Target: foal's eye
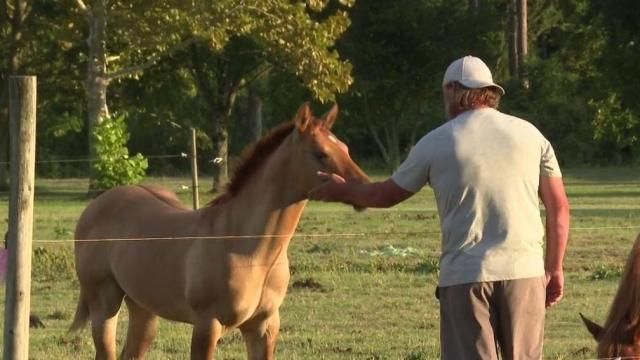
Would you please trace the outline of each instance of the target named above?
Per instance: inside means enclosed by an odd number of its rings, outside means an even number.
[[[313,154],[314,157],[319,161],[323,161],[327,159],[328,157],[328,156],[325,152],[319,151],[315,151]]]

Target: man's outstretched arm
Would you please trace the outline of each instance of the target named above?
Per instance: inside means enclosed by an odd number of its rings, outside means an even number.
[[[312,190],[309,194],[309,198],[313,200],[336,202],[341,202],[363,208],[369,207],[378,208],[386,208],[391,207],[411,197],[414,193],[406,190],[399,186],[390,178],[382,182],[377,182],[365,184],[358,183],[346,182],[339,176],[335,174],[330,174],[320,173],[319,176],[323,177],[326,181],[321,185]]]

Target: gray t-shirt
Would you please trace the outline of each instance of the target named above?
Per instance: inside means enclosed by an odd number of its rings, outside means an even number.
[[[426,135],[417,143],[403,163],[392,176],[392,180],[401,187],[412,192],[417,192],[428,183],[434,190],[441,223],[442,239],[442,253],[440,261],[440,286],[449,286],[467,283],[536,277],[544,275],[543,246],[544,229],[541,221],[538,192],[540,176],[562,177],[552,146],[542,134],[529,122],[500,112],[491,108],[483,108],[462,113]]]

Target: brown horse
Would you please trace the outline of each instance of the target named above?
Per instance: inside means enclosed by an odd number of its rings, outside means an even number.
[[[345,144],[339,141],[330,131],[338,112],[336,105],[321,119],[314,118],[307,103],[303,104],[291,122],[279,126],[249,149],[234,174],[225,194],[199,210],[188,210],[172,192],[157,187],[127,186],[107,191],[94,200],[81,215],[75,233],[76,270],[80,285],[79,301],[71,330],[79,330],[90,320],[97,359],[116,359],[115,336],[118,312],[124,299],[129,312],[128,331],[121,358],[143,358],[155,335],[158,317],[192,324],[191,359],[212,359],[218,340],[227,331],[237,328],[243,333],[249,359],[273,359],[280,322],[279,308],[286,294],[290,275],[287,249],[306,204],[308,192],[323,181],[317,176],[317,171],[334,172],[351,181],[368,182],[367,176],[351,159]]]
[[[640,359],[640,234],[636,240],[629,256],[617,291],[604,326],[599,325],[580,314],[588,330],[598,342],[598,358],[612,358],[616,357]]]

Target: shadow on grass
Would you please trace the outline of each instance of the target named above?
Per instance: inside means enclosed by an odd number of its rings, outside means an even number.
[[[636,197],[640,198],[640,183],[638,183],[638,190],[610,191],[586,192],[577,193],[573,193],[569,190],[568,197],[571,198],[588,198],[592,197],[596,198],[625,197]]]
[[[567,169],[563,171],[566,182],[570,184],[581,184],[592,183],[596,185],[610,182],[618,184],[636,184],[640,183],[640,167],[636,166],[612,166],[606,167],[590,166],[588,167],[582,167]]]
[[[628,219],[632,221],[636,221],[631,225],[640,226],[640,204],[638,204],[638,208],[626,209],[578,209],[572,208],[571,213],[572,217],[577,218],[589,217],[602,218],[615,218]]]
[[[83,188],[79,188],[76,190],[66,190],[52,189],[48,187],[42,187],[36,186],[35,189],[34,197],[36,201],[41,200],[70,201],[80,201],[87,200],[92,198],[88,193],[87,189]],[[10,196],[9,191],[0,191],[0,201],[8,201]]]
[[[75,191],[71,191],[67,190],[63,191],[55,190],[38,190],[36,187],[35,195],[34,197],[36,202],[39,201],[45,201],[68,202],[87,201],[93,198],[95,198],[87,193],[86,189]]]

